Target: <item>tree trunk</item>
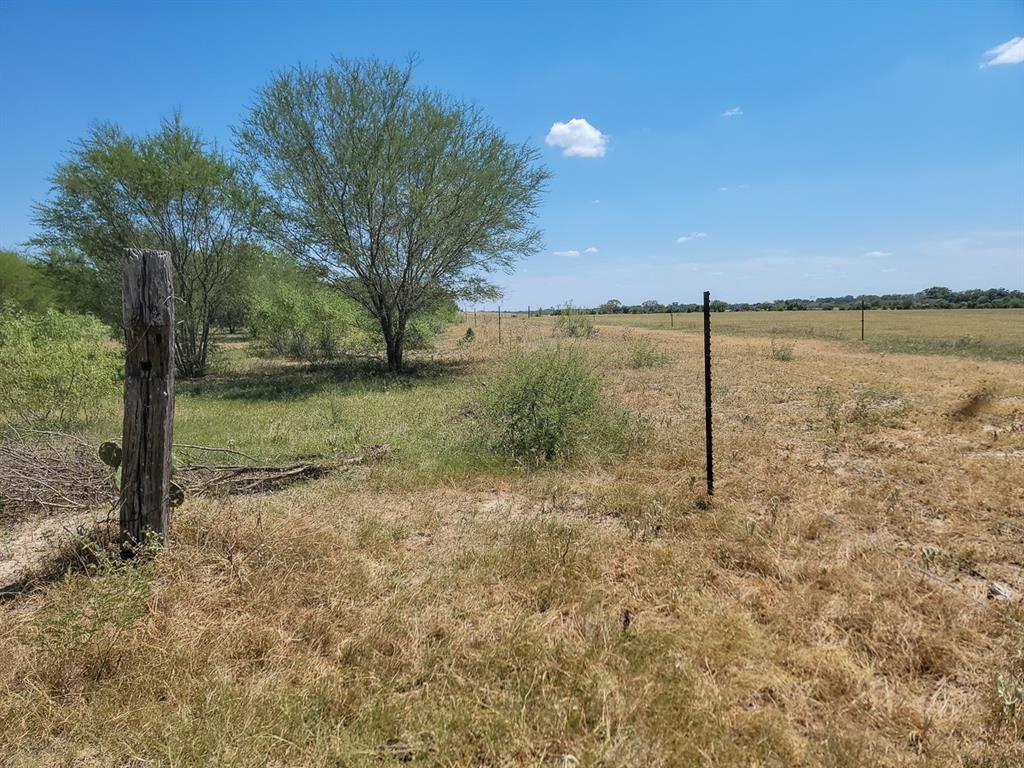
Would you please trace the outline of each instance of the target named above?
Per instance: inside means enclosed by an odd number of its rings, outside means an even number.
[[[209,318],[198,320],[193,317],[187,317],[178,327],[179,342],[176,347],[176,365],[178,374],[184,378],[198,378],[205,375],[209,344],[210,324]]]
[[[386,340],[387,364],[388,370],[392,372],[401,372],[403,368],[403,344],[400,337],[397,334]]]
[[[381,318],[381,325],[386,347],[387,365],[389,371],[397,373],[403,371],[405,320],[399,320],[398,328],[392,328],[389,318]]]

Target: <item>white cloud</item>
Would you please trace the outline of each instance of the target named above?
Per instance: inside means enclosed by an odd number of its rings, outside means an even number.
[[[879,250],[873,250],[864,253],[863,256],[866,258],[885,258],[891,256],[893,253]]]
[[[718,191],[723,192],[727,192],[737,190],[743,190],[748,189],[751,185],[745,183],[734,186],[722,186],[718,188]]]
[[[741,108],[737,106],[727,110],[720,115],[727,118],[729,117],[742,116],[743,114]]]
[[[546,143],[551,146],[557,146],[563,149],[562,155],[570,157],[604,157],[606,150],[607,136],[583,118],[573,118],[566,122],[554,122],[546,138]]]
[[[601,200],[599,199],[596,199],[592,200],[593,205],[594,204],[600,204],[601,202]]]
[[[581,251],[578,249],[570,249],[559,251],[553,251],[553,256],[573,258],[578,257],[581,255],[590,255],[597,254],[600,250],[595,246],[590,246]]]
[[[998,65],[1015,64],[1024,62],[1024,36],[1018,36],[1000,45],[985,52],[985,56],[990,58],[979,66],[983,68]]]
[[[707,233],[701,232],[693,232],[686,235],[682,235],[676,239],[676,243],[684,243],[696,239],[703,239],[708,237]]]

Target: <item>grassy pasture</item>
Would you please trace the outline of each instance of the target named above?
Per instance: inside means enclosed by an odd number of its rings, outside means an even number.
[[[567,342],[554,336],[551,318],[503,317],[500,347],[495,316],[478,314],[475,343],[460,346],[461,324],[407,378],[387,376],[362,363],[319,368],[254,357],[243,339],[226,341],[216,375],[180,385],[175,439],[237,448],[261,457],[344,454],[381,441],[394,445],[391,460],[273,494],[189,501],[176,513],[174,545],[148,562],[78,572],[0,604],[0,765],[64,765],[549,766],[1012,766],[1024,761],[1024,639],[1022,602],[987,599],[992,581],[1024,592],[1024,365],[984,353],[888,355],[849,340],[806,333],[808,315],[859,323],[857,312],[715,314],[716,497],[703,496],[702,352],[697,334],[638,326],[659,316],[605,317],[595,338]],[[629,457],[529,470],[484,451],[466,410],[512,349],[568,343],[580,345],[605,375],[605,392],[648,424],[648,443]],[[893,324],[891,338],[946,339],[917,329],[972,327],[978,338],[1012,345],[1021,313],[869,312]],[[773,351],[771,326],[743,327],[743,318],[790,325],[788,355]],[[93,435],[117,434],[115,401]]]
[[[865,344],[871,351],[940,354],[1024,362],[1024,309],[996,310],[870,310],[865,313]],[[714,331],[719,334],[761,337],[777,336],[801,339],[821,339],[860,343],[860,311],[809,310],[780,312],[728,312],[713,314]],[[699,313],[681,313],[671,317],[667,314],[633,315],[600,315],[593,319],[602,325],[701,332],[703,316]]]

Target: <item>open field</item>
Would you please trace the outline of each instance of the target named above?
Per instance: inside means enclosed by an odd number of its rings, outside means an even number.
[[[231,447],[262,457],[347,454],[369,444],[390,443],[390,460],[272,494],[188,501],[176,512],[174,546],[143,563],[78,570],[0,604],[0,765],[283,765],[818,766],[1014,766],[1024,759],[1024,368],[1020,363],[1022,311],[869,312],[869,345],[852,344],[859,312],[724,313],[715,315],[716,496],[703,495],[702,357],[696,315],[677,315],[675,331],[655,326],[668,316],[601,316],[598,336],[577,342],[553,337],[554,319],[504,318],[500,347],[495,316],[479,315],[476,342],[459,346],[460,325],[407,377],[384,376],[365,364],[313,368],[254,356],[243,338],[227,341],[215,376],[179,385],[176,441]],[[623,460],[592,456],[532,472],[485,450],[468,414],[476,394],[514,348],[579,343],[604,374],[607,395],[645,420],[648,438]],[[662,356],[648,367],[631,367],[630,344],[647,335]],[[114,400],[88,434],[93,441],[118,434]],[[1008,600],[987,597],[994,581],[1005,586]]]
[[[968,309],[964,310],[870,310],[865,313],[865,343],[868,349],[878,352],[904,352],[953,355],[1024,362],[1024,309],[989,310]],[[778,336],[788,338],[838,340],[860,343],[861,312],[857,311],[808,310],[776,312],[727,312],[713,314],[713,325],[717,334],[762,337]],[[674,329],[696,332],[702,328],[702,315],[698,313],[678,313],[671,317],[667,314],[631,315],[599,315],[594,318],[597,324],[657,329]]]

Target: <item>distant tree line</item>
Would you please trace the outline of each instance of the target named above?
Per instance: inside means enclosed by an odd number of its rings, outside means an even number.
[[[908,309],[985,309],[1024,308],[1024,291],[998,288],[957,291],[937,286],[912,294],[868,294],[808,299],[793,298],[762,302],[743,302],[733,303],[717,300],[711,302],[712,312],[739,311],[856,310],[863,305],[869,309],[903,310]],[[640,314],[701,312],[702,304],[673,302],[665,304],[651,299],[635,305],[625,304],[615,298],[592,308],[571,307],[571,311],[595,314]],[[539,308],[533,312],[539,315],[560,315],[570,310],[565,307],[554,307],[549,309]]]

